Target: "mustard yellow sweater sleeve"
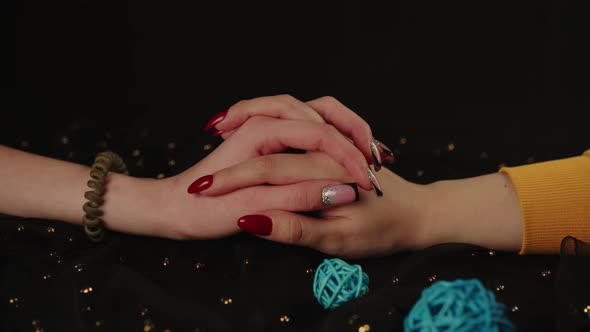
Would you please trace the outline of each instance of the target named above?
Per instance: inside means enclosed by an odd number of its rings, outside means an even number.
[[[516,190],[519,198],[521,210],[521,218],[523,225],[523,234],[521,254],[559,254],[560,245],[563,238],[569,235],[590,243],[590,149],[581,156],[515,167],[504,167],[499,170],[509,175]]]

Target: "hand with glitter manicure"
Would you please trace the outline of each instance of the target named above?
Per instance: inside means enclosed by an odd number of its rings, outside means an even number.
[[[310,247],[329,254],[345,257],[360,257],[389,254],[401,250],[422,248],[431,245],[424,212],[430,198],[430,192],[427,187],[407,182],[387,169],[380,173],[382,182],[388,189],[388,195],[379,198],[366,191],[358,191],[354,183],[345,183],[351,179],[344,168],[324,153],[308,153],[304,154],[276,154],[260,156],[202,177],[193,184],[189,190],[203,199],[225,199],[227,195],[241,192],[250,188],[272,192],[273,197],[266,197],[258,199],[282,201],[288,209],[258,209],[260,201],[250,200],[247,207],[248,212],[237,219],[237,224],[243,231],[274,241]],[[313,215],[296,213],[303,211],[313,211]],[[326,181],[327,178],[335,178],[341,182]]]
[[[205,126],[205,130],[215,129],[211,135],[220,136],[227,139],[242,125],[250,118],[256,116],[264,116],[276,118],[321,123],[327,123],[333,126],[342,134],[351,140],[364,155],[368,163],[374,166],[375,171],[379,171],[383,164],[391,164],[394,160],[394,155],[390,149],[379,141],[373,138],[370,126],[359,116],[336,99],[332,97],[323,97],[306,102],[302,102],[289,95],[279,95],[255,98],[238,102],[225,111],[213,116]]]

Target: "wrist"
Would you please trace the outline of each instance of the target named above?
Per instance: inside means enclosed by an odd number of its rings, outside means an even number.
[[[427,185],[411,183],[412,187],[414,207],[414,223],[416,228],[414,232],[413,246],[408,249],[419,250],[430,247],[436,244],[440,243],[441,233],[440,227],[435,221],[434,216],[436,216],[438,212],[437,208],[440,201],[439,194],[432,185]]]
[[[448,207],[452,204],[448,201],[449,195],[452,195],[453,188],[453,180],[441,180],[427,185],[431,194],[431,198],[429,201],[428,207],[425,211],[425,219],[430,231],[430,239],[431,245],[456,242],[457,240],[455,233],[457,231],[451,221],[457,216],[453,216],[453,210]]]
[[[379,173],[385,175],[380,178],[384,182],[385,192],[384,198],[388,200],[383,204],[378,204],[387,210],[387,218],[391,223],[390,227],[391,233],[388,237],[394,239],[394,246],[393,251],[406,250],[420,250],[431,246],[436,243],[438,237],[436,228],[432,227],[433,204],[436,201],[434,192],[431,186],[427,185],[417,184],[406,180],[387,170]]]
[[[498,250],[515,251],[520,249],[522,241],[522,227],[519,201],[511,182],[505,174],[495,173],[466,179],[440,181],[428,185],[432,191],[431,209],[429,209],[428,224],[432,231],[434,244],[443,243],[465,243]]]
[[[162,203],[160,186],[161,188],[160,180],[144,178],[138,178],[120,174],[112,173],[108,174],[105,193],[103,194],[104,203],[102,207],[103,214],[102,218],[106,228],[120,232],[142,235],[153,236],[158,235],[160,223],[160,207]]]
[[[153,204],[158,208],[153,213],[153,217],[156,228],[154,233],[161,237],[179,240],[183,240],[201,238],[204,226],[200,219],[208,214],[204,211],[210,206],[202,199],[208,199],[199,195],[189,194],[187,190],[190,184],[196,179],[202,176],[203,172],[199,167],[195,166],[178,175],[160,180],[156,180],[154,184],[155,190],[153,195],[157,201]]]

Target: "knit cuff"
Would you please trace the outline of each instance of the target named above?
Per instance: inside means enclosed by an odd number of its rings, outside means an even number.
[[[590,150],[581,156],[515,167],[504,167],[499,170],[509,175],[516,190],[520,202],[523,231],[522,245],[520,254],[558,254],[560,250],[560,245],[563,238],[570,235],[584,241],[590,242]]]

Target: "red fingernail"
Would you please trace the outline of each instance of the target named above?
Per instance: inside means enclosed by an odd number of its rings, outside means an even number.
[[[212,185],[213,180],[213,176],[211,175],[206,175],[194,181],[188,188],[187,192],[190,194],[197,193],[202,191],[208,188]]]
[[[391,156],[387,153],[382,150],[381,149],[380,154],[381,158],[383,162],[384,163],[390,165],[395,161],[395,157]]]
[[[204,129],[206,131],[212,128],[217,124],[223,120],[226,117],[228,110],[221,112],[212,117],[207,123]]]
[[[240,228],[245,231],[252,234],[261,235],[265,236],[270,234],[272,230],[272,221],[269,217],[262,215],[247,215],[240,218],[237,223]]]
[[[216,137],[222,135],[224,132],[225,131],[217,130],[211,134],[213,135],[211,136]]]

